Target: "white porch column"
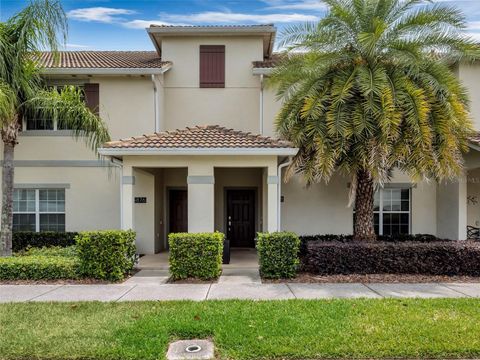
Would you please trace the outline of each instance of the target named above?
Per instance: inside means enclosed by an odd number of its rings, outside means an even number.
[[[455,240],[465,240],[467,237],[466,229],[467,223],[467,180],[466,176],[463,176],[456,181],[438,184],[437,189],[437,237]]]
[[[133,175],[133,170],[132,166],[128,165],[124,165],[122,168],[122,192],[121,196],[122,216],[122,221],[121,226],[123,230],[134,229],[134,206],[133,191],[133,187],[135,183],[135,178]]]
[[[188,168],[188,175],[187,179],[188,187],[188,232],[214,232],[214,171],[213,166],[192,166]]]
[[[279,180],[277,174],[277,168],[274,166],[268,166],[267,185],[267,199],[268,213],[267,211],[268,221],[267,226],[268,232],[273,232],[278,231],[278,219],[277,215],[278,209],[278,184]]]

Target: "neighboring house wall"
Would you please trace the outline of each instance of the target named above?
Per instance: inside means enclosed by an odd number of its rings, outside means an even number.
[[[461,63],[456,70],[456,71],[461,81],[468,91],[470,100],[470,108],[473,122],[477,131],[480,130],[480,63],[471,64],[465,63]]]

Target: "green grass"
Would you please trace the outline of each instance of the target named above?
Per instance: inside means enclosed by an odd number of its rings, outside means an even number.
[[[480,300],[470,299],[392,300],[272,301],[260,302],[240,301],[102,303],[32,303],[0,305],[0,359],[152,359],[163,358],[169,341],[180,338],[213,338],[219,358],[238,359],[265,358],[375,358],[395,357],[466,358],[480,356]]]

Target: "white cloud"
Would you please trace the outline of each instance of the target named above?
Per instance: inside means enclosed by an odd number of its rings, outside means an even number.
[[[68,50],[69,49],[85,49],[92,48],[88,45],[77,44],[71,43],[66,43],[64,47],[64,48]]]
[[[204,12],[192,14],[161,14],[162,21],[177,23],[204,23],[208,24],[233,23],[285,23],[311,21],[316,21],[319,17],[312,15],[294,13],[286,14],[281,13],[267,14],[251,14],[227,12]]]
[[[146,20],[136,19],[138,20],[127,21],[129,22],[124,22],[122,25],[129,28],[138,29],[143,29],[147,28],[151,25],[163,25],[167,26],[176,25],[188,25],[186,24],[175,24],[158,20]]]
[[[480,32],[467,32],[466,34],[474,40],[480,43]]]
[[[468,22],[467,25],[467,29],[470,30],[480,30],[480,21],[471,21],[473,22]]]
[[[298,10],[315,10],[319,11],[324,10],[328,7],[320,0],[304,0],[300,1],[278,0],[264,0],[264,2],[268,4],[267,8],[270,9]]]
[[[67,13],[68,17],[77,20],[90,22],[91,21],[107,23],[111,23],[123,20],[119,15],[128,15],[133,14],[136,12],[131,10],[118,8],[96,7],[92,7],[90,8],[86,8],[76,9],[72,10]]]

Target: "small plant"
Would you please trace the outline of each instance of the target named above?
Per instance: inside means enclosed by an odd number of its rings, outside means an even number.
[[[220,275],[221,270],[224,234],[216,231],[215,233],[173,233],[169,234],[169,239],[170,255],[169,259],[171,276],[175,280],[190,278],[197,278],[205,280],[216,278]]]
[[[257,248],[260,264],[260,272],[262,277],[275,279],[282,278],[292,278],[296,276],[298,265],[299,267],[299,253],[300,241],[297,235],[291,232],[275,232],[273,233],[258,233],[257,240]]]
[[[80,232],[76,238],[77,244],[77,251],[80,262],[80,273],[84,276],[99,279],[114,281],[122,280],[133,268],[135,260],[135,254],[136,250],[135,243],[136,233],[130,230],[126,231],[118,230],[105,230],[103,231],[94,231]]]

